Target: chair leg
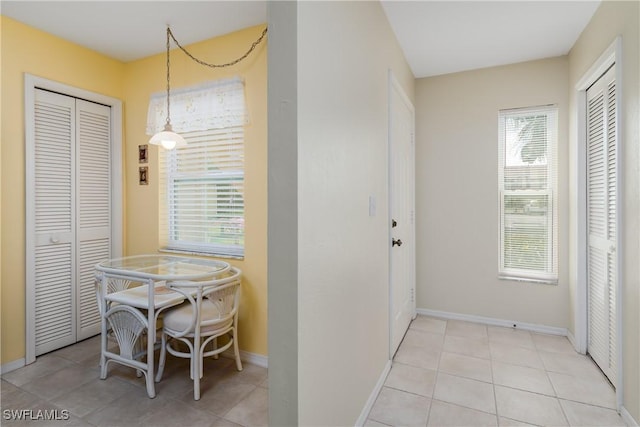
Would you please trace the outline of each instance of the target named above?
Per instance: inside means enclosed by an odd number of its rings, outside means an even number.
[[[100,379],[104,379],[103,380],[107,378],[107,364],[106,357],[103,355],[101,355],[101,363],[100,361],[101,368]]]
[[[194,378],[194,400],[196,401],[200,400],[200,380],[197,376],[195,380]]]
[[[160,381],[162,377],[166,359],[166,355],[167,335],[164,333],[162,333],[161,342],[160,355],[157,374],[154,381],[158,382]]]
[[[156,395],[155,390],[154,381],[152,372],[145,372],[146,387],[149,398],[155,398]]]
[[[217,349],[217,337],[212,340],[213,351]],[[219,355],[214,353],[213,358],[215,360],[219,359]]]
[[[100,379],[106,379],[107,375],[107,360],[105,354],[107,347],[107,336],[106,319],[101,316],[101,344],[100,367]]]
[[[196,401],[200,400],[200,380],[202,376],[202,363],[203,365],[202,355],[205,347],[199,344],[196,352],[195,344],[192,353],[192,364],[193,368],[192,370],[194,385],[194,400]]]
[[[237,340],[236,331],[235,327],[232,331],[232,335],[234,351],[236,366],[238,371],[242,371],[243,369],[239,353],[239,349]]]

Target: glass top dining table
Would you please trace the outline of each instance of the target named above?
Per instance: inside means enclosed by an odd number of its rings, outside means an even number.
[[[223,261],[209,259],[190,257],[166,255],[139,255],[107,260],[96,264],[96,270],[113,274],[125,274],[131,278],[159,280],[197,280],[206,279],[224,272],[230,268],[229,264]]]

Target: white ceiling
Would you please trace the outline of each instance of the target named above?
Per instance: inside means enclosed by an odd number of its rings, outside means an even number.
[[[562,55],[568,52],[599,5],[600,0],[542,1],[505,0],[501,1],[427,1],[382,0],[382,5],[415,76],[423,77]],[[267,22],[266,1],[24,1],[1,0],[0,12],[4,15],[125,62],[164,52],[166,40],[166,26],[170,25],[177,39],[185,45]]]
[[[423,77],[558,56],[567,54],[589,21],[599,5],[601,1],[477,1],[404,1],[384,0],[382,5],[415,76]]]
[[[93,0],[73,1],[12,1],[2,0],[0,4],[1,14],[89,48],[113,58],[127,62],[166,51],[166,26],[170,25],[173,33],[180,44],[185,45],[229,33],[243,28],[266,23],[266,1],[97,1]]]

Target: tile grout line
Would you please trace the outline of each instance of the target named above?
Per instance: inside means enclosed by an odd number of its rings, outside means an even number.
[[[559,398],[558,393],[549,374],[549,372],[543,358],[541,357],[540,352],[541,351],[537,344],[535,338],[533,341],[536,349],[536,352],[544,368],[545,374],[553,390],[555,395],[554,397],[559,406],[565,420],[567,424],[567,427],[571,425]]]
[[[492,383],[493,392],[496,415],[496,425],[500,427],[500,416],[497,401],[497,397],[495,380],[493,364],[494,361],[491,352],[491,347],[490,342],[489,331],[487,327],[488,342],[490,362],[490,366]]]
[[[429,421],[431,416],[431,412],[433,407],[433,401],[438,399],[435,399],[435,393],[438,380],[440,373],[440,364],[443,352],[444,352],[444,347],[446,336],[448,324],[448,320],[445,320],[445,327],[444,332],[442,335],[442,345],[439,353],[438,360],[436,367],[436,377],[434,383],[429,408],[427,415],[426,426],[429,426]]]

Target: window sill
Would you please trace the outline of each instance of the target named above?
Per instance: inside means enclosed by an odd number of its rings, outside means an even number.
[[[188,250],[184,250],[171,248],[160,248],[157,252],[164,253],[168,253],[188,255],[202,256],[219,258],[223,259],[227,259],[244,260],[244,255],[236,255],[224,254],[212,252],[201,252]]]
[[[498,278],[500,280],[506,280],[520,282],[525,282],[541,284],[546,285],[558,285],[558,279],[547,279],[531,278],[523,277],[508,275],[499,275]]]

